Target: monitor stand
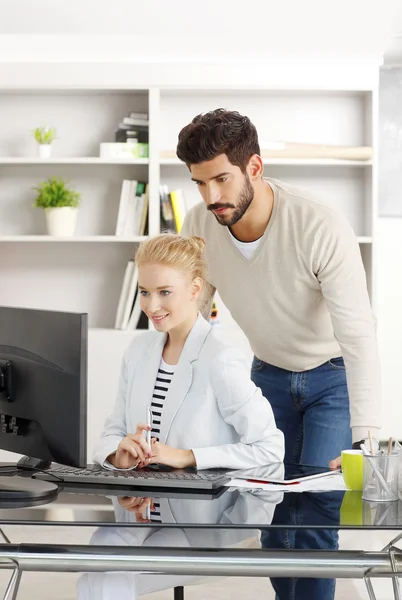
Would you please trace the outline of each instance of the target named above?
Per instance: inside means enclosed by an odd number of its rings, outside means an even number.
[[[5,471],[3,476],[0,469],[0,508],[3,507],[11,508],[23,505],[30,506],[41,504],[45,504],[52,501],[57,497],[59,490],[58,486],[54,483],[31,478],[32,472],[38,469],[47,468],[52,464],[48,462],[26,456],[21,458],[18,462],[7,466],[12,467],[11,476],[9,471]],[[20,475],[17,473],[20,469]]]
[[[49,502],[57,496],[59,489],[57,485],[50,482],[33,479],[27,477],[11,476],[0,476],[0,507],[3,500],[32,501],[43,501],[43,503]]]

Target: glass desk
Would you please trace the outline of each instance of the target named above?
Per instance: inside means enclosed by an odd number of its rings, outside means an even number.
[[[11,506],[0,502],[0,532],[4,541],[0,545],[0,567],[14,570],[3,599],[16,599],[21,575],[24,571],[49,571],[85,573],[88,578],[94,573],[108,577],[140,573],[166,575],[182,578],[185,583],[204,576],[239,576],[317,578],[365,578],[370,599],[375,599],[371,577],[392,577],[395,598],[401,599],[398,577],[402,574],[402,554],[395,545],[402,533],[380,552],[367,552],[363,549],[318,551],[314,549],[292,550],[260,549],[258,542],[260,532],[267,529],[306,530],[388,530],[402,530],[402,502],[370,503],[362,501],[360,492],[306,492],[302,493],[223,488],[217,494],[185,491],[142,491],[125,498],[126,490],[71,486],[61,488],[56,499],[48,504],[30,505],[15,503]],[[85,545],[73,545],[58,539],[56,544],[13,544],[1,529],[5,526],[51,526],[97,528]],[[131,506],[152,495],[160,510],[160,522],[148,522],[146,510],[139,515]]]

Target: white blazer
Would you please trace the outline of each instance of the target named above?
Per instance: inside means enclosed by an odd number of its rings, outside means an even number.
[[[271,405],[251,380],[246,360],[241,352],[222,341],[208,322],[200,314],[185,343],[164,403],[159,438],[161,442],[176,448],[193,450],[198,469],[217,468],[242,469],[284,461],[284,438],[282,432],[277,429]],[[100,440],[94,449],[93,461],[102,465],[111,453],[115,452],[120,441],[129,433],[135,432],[137,424],[146,422],[146,407],[151,404],[156,379],[167,335],[159,332],[149,332],[135,338],[125,352],[123,357],[117,398],[113,412],[106,421]]]

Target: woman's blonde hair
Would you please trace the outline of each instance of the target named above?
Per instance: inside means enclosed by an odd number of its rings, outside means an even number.
[[[135,261],[138,266],[151,263],[156,263],[179,269],[189,274],[190,281],[200,277],[206,287],[207,281],[207,265],[202,255],[205,242],[205,240],[196,236],[183,237],[177,234],[168,233],[164,233],[149,239],[144,242],[140,243],[135,256]]]

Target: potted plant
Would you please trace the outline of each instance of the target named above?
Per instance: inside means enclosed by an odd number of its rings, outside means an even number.
[[[73,236],[75,232],[76,222],[79,204],[80,204],[81,194],[69,187],[64,179],[53,177],[42,182],[37,186],[33,188],[37,193],[34,206],[44,209],[46,218],[48,234],[55,236]]]
[[[52,127],[42,126],[35,129],[33,133],[35,138],[39,145],[39,157],[45,159],[50,158],[52,149],[51,143],[56,139],[56,130]]]

